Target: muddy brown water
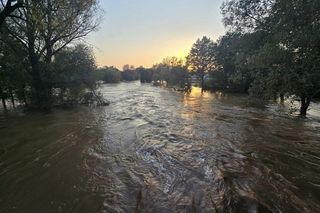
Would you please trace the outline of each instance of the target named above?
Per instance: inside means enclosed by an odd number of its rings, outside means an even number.
[[[70,110],[55,110],[51,113],[18,113],[0,114],[0,213],[16,212],[27,213],[73,212],[77,213],[98,212],[266,212],[320,212],[320,119],[319,106],[315,107],[306,119],[288,115],[286,106],[262,102],[243,96],[218,93],[202,93],[195,87],[189,95],[134,82],[103,86],[102,93],[111,101],[111,105],[106,107],[81,107]]]

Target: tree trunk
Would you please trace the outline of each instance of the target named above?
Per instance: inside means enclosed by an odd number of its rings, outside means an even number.
[[[32,93],[32,97],[33,105],[37,108],[45,110],[49,110],[51,106],[51,90],[46,84],[42,78],[41,75],[41,71],[39,59],[35,52],[34,51],[34,46],[33,44],[29,44],[29,58],[31,65],[31,72],[33,88]]]
[[[285,94],[280,93],[280,102],[283,103],[284,103],[284,98],[285,100],[284,95]]]
[[[41,103],[41,95],[40,95],[43,91],[43,85],[40,74],[40,69],[39,64],[37,59],[34,55],[34,53],[30,53],[30,59],[32,71],[32,80],[33,86],[32,97],[35,104],[40,105]]]
[[[310,105],[311,99],[310,97],[301,97],[301,101],[300,114],[301,116],[305,116],[307,115],[307,111]]]
[[[2,104],[5,111],[7,109],[6,104],[6,100],[3,93],[2,88],[0,88],[0,94],[2,102]]]
[[[2,101],[3,109],[6,110],[7,110],[6,103],[6,101],[4,97],[1,97]]]
[[[203,72],[201,75],[201,93],[205,92],[204,91],[204,78],[205,74]]]
[[[9,92],[12,104],[13,108],[15,108],[15,103],[13,91],[11,87],[9,87]]]
[[[36,53],[36,49],[35,45],[36,37],[35,32],[36,32],[35,28],[33,24],[27,22],[27,26],[28,48],[28,53],[29,59],[31,66],[32,88],[32,100],[34,107],[41,109],[48,110],[51,106],[51,95],[47,86],[41,74],[41,69],[40,64],[39,57]],[[30,16],[32,15],[30,14],[26,14]]]
[[[30,58],[32,70],[33,89],[32,94],[33,101],[36,107],[40,109],[44,109],[46,110],[50,109],[51,103],[51,94],[49,90],[46,86],[44,81],[42,80],[40,72],[40,67],[38,59],[36,56],[31,54]]]
[[[61,102],[58,104],[63,104],[64,102],[64,95],[66,91],[66,88],[62,88],[64,87],[60,88],[59,101]]]
[[[28,103],[26,94],[25,87],[23,87],[23,100],[26,107],[28,107]]]

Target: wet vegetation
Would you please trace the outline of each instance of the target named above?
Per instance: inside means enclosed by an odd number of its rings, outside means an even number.
[[[221,7],[224,18],[224,23],[228,30],[227,34],[219,39],[216,43],[204,36],[195,43],[188,57],[188,62],[193,70],[199,73],[203,80],[205,72],[211,75],[212,83],[206,86],[234,92],[242,92],[249,93],[254,96],[270,99],[280,97],[283,101],[286,97],[300,100],[300,114],[305,116],[311,102],[320,96],[320,75],[319,66],[320,58],[319,37],[320,5],[318,0],[305,1],[301,0],[265,0],[257,1],[235,0],[227,0]]]
[[[190,74],[186,64],[185,64],[183,60],[176,57],[167,57],[160,63],[156,64],[151,68],[138,67],[136,68],[131,65],[125,65],[122,71],[114,67],[109,67],[99,68],[95,71],[96,79],[97,81],[101,81],[105,83],[111,83],[128,82],[140,80],[142,84],[143,83],[152,83],[155,85],[164,85],[168,87],[175,87],[179,89],[190,88]]]
[[[95,62],[92,52],[89,47],[82,45],[78,45],[77,42],[96,29],[99,22],[99,11],[96,1],[66,1],[62,0],[54,1],[27,1],[2,1],[1,17],[4,17],[5,21],[1,22],[0,57],[0,63],[1,83],[0,94],[2,99],[3,107],[6,108],[6,100],[10,99],[14,106],[15,99],[26,106],[39,109],[49,109],[53,106],[61,104],[79,102],[90,93],[94,94],[95,85],[92,76],[92,72],[95,68]]]

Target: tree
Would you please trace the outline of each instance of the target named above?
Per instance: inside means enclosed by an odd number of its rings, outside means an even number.
[[[96,70],[95,73],[99,76],[97,80],[100,80],[104,82],[105,83],[119,83],[122,79],[121,71],[114,67],[104,67]]]
[[[153,73],[154,75],[153,69],[149,69],[142,67],[138,67],[136,70],[139,72],[140,78],[141,83],[151,83],[153,79]]]
[[[187,65],[192,72],[195,72],[200,76],[201,80],[201,86],[203,90],[204,84],[204,77],[206,73],[214,71],[217,67],[215,51],[216,47],[216,44],[210,39],[204,36],[202,39],[198,39],[195,44],[193,44],[192,48],[188,56],[187,57]]]
[[[184,65],[184,64],[183,60],[178,58],[174,56],[172,57],[167,57],[162,60],[161,64],[168,67],[183,67]]]
[[[291,62],[290,64],[284,63],[278,64],[286,67],[288,71],[285,76],[288,80],[286,83],[284,88],[289,95],[294,95],[300,97],[301,105],[300,110],[300,114],[305,116],[312,99],[320,93],[320,45],[320,2],[316,0],[305,1],[301,0],[295,0],[293,1],[289,1],[277,2],[274,7],[274,10],[276,14],[273,33],[275,39],[269,43],[271,43],[286,52]]]
[[[12,50],[7,43],[0,40],[0,96],[2,100],[3,107],[6,108],[6,99],[10,99],[13,107],[15,107],[15,100],[18,99],[20,103],[28,104],[28,99],[27,101],[28,93],[27,88],[30,84],[30,80],[24,67],[24,62],[27,61],[27,55],[24,55],[23,52],[17,53]],[[20,47],[18,43],[15,43],[16,48]],[[19,60],[17,60],[17,55],[19,55]]]
[[[138,72],[133,65],[125,65],[123,66],[122,79],[125,81],[134,81],[139,80],[139,74]]]
[[[253,81],[254,75],[249,65],[252,60],[252,56],[256,55],[260,48],[265,44],[265,40],[267,36],[266,32],[260,31],[249,33],[229,32],[218,40],[217,44],[216,53],[216,59],[217,63],[221,66],[222,72],[227,80],[226,89],[233,92],[242,92],[247,93]]]
[[[187,83],[188,85],[188,77],[189,77],[187,68],[183,61],[183,60],[180,59],[176,57],[165,57],[162,62],[153,66],[154,73],[153,76],[153,80],[158,81],[164,81],[170,86],[178,86],[182,88],[184,88]]]
[[[3,0],[1,0],[0,11],[0,29],[1,27],[5,21],[5,19],[13,15],[11,14],[16,10],[23,7],[23,0],[7,0],[6,2]]]
[[[288,70],[287,68],[292,64],[291,57],[285,50],[278,47],[274,45],[266,43],[255,55],[251,55],[251,60],[249,65],[252,73],[253,81],[250,90],[249,88],[250,93],[256,96],[263,97],[267,99],[273,98],[275,99],[280,96],[282,99],[286,91],[286,87],[289,80],[286,78]]]
[[[295,96],[299,97],[301,102],[300,114],[305,116],[312,99],[320,94],[320,76],[319,72],[320,50],[319,46],[320,38],[320,2],[316,0],[305,1],[301,0],[276,0],[268,1],[266,0],[256,1],[232,0],[227,2],[222,6],[225,24],[234,30],[247,33],[262,30],[268,33],[268,38],[263,46],[259,49],[260,53],[253,57],[251,61],[256,72],[255,77],[254,88],[258,88],[259,92],[285,94],[288,96]],[[272,55],[278,55],[278,57],[269,57],[270,53]],[[257,91],[257,89],[252,89],[252,91]]]
[[[8,21],[7,32],[17,41],[22,45],[24,51],[28,54],[29,58],[30,74],[32,78],[32,85],[33,103],[36,107],[43,108],[49,108],[52,102],[52,70],[50,67],[53,57],[71,43],[84,37],[97,28],[98,24],[97,11],[97,0],[84,1],[78,0],[73,1],[61,0],[40,0],[25,0],[24,4],[24,8],[21,13],[22,18],[17,18],[13,17]]]
[[[95,96],[95,83],[94,72],[96,68],[93,52],[88,46],[78,44],[76,46],[67,48],[61,51],[57,54],[53,63],[54,71],[52,74],[52,85],[55,90],[59,89],[58,104],[75,104],[79,103],[84,102],[84,98],[88,91],[92,92]]]
[[[275,4],[277,0],[253,0],[255,1],[249,0],[227,0],[222,3],[221,10],[223,17],[223,21],[226,27],[228,27],[230,32],[231,31],[243,32],[245,33],[263,30],[264,31],[270,31],[272,27],[270,21],[272,18],[272,9]]]

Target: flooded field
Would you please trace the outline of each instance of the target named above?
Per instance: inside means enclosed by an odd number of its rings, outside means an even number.
[[[288,115],[286,106],[252,100],[248,96],[229,95],[218,93],[201,93],[199,88],[194,88],[189,95],[135,82],[103,86],[102,92],[112,105],[105,107],[80,107],[76,109],[56,110],[51,113],[12,113],[0,115],[0,213],[21,212],[21,213],[72,212],[78,213],[99,212],[261,212],[320,212],[320,106],[313,107],[309,117],[305,119]]]

